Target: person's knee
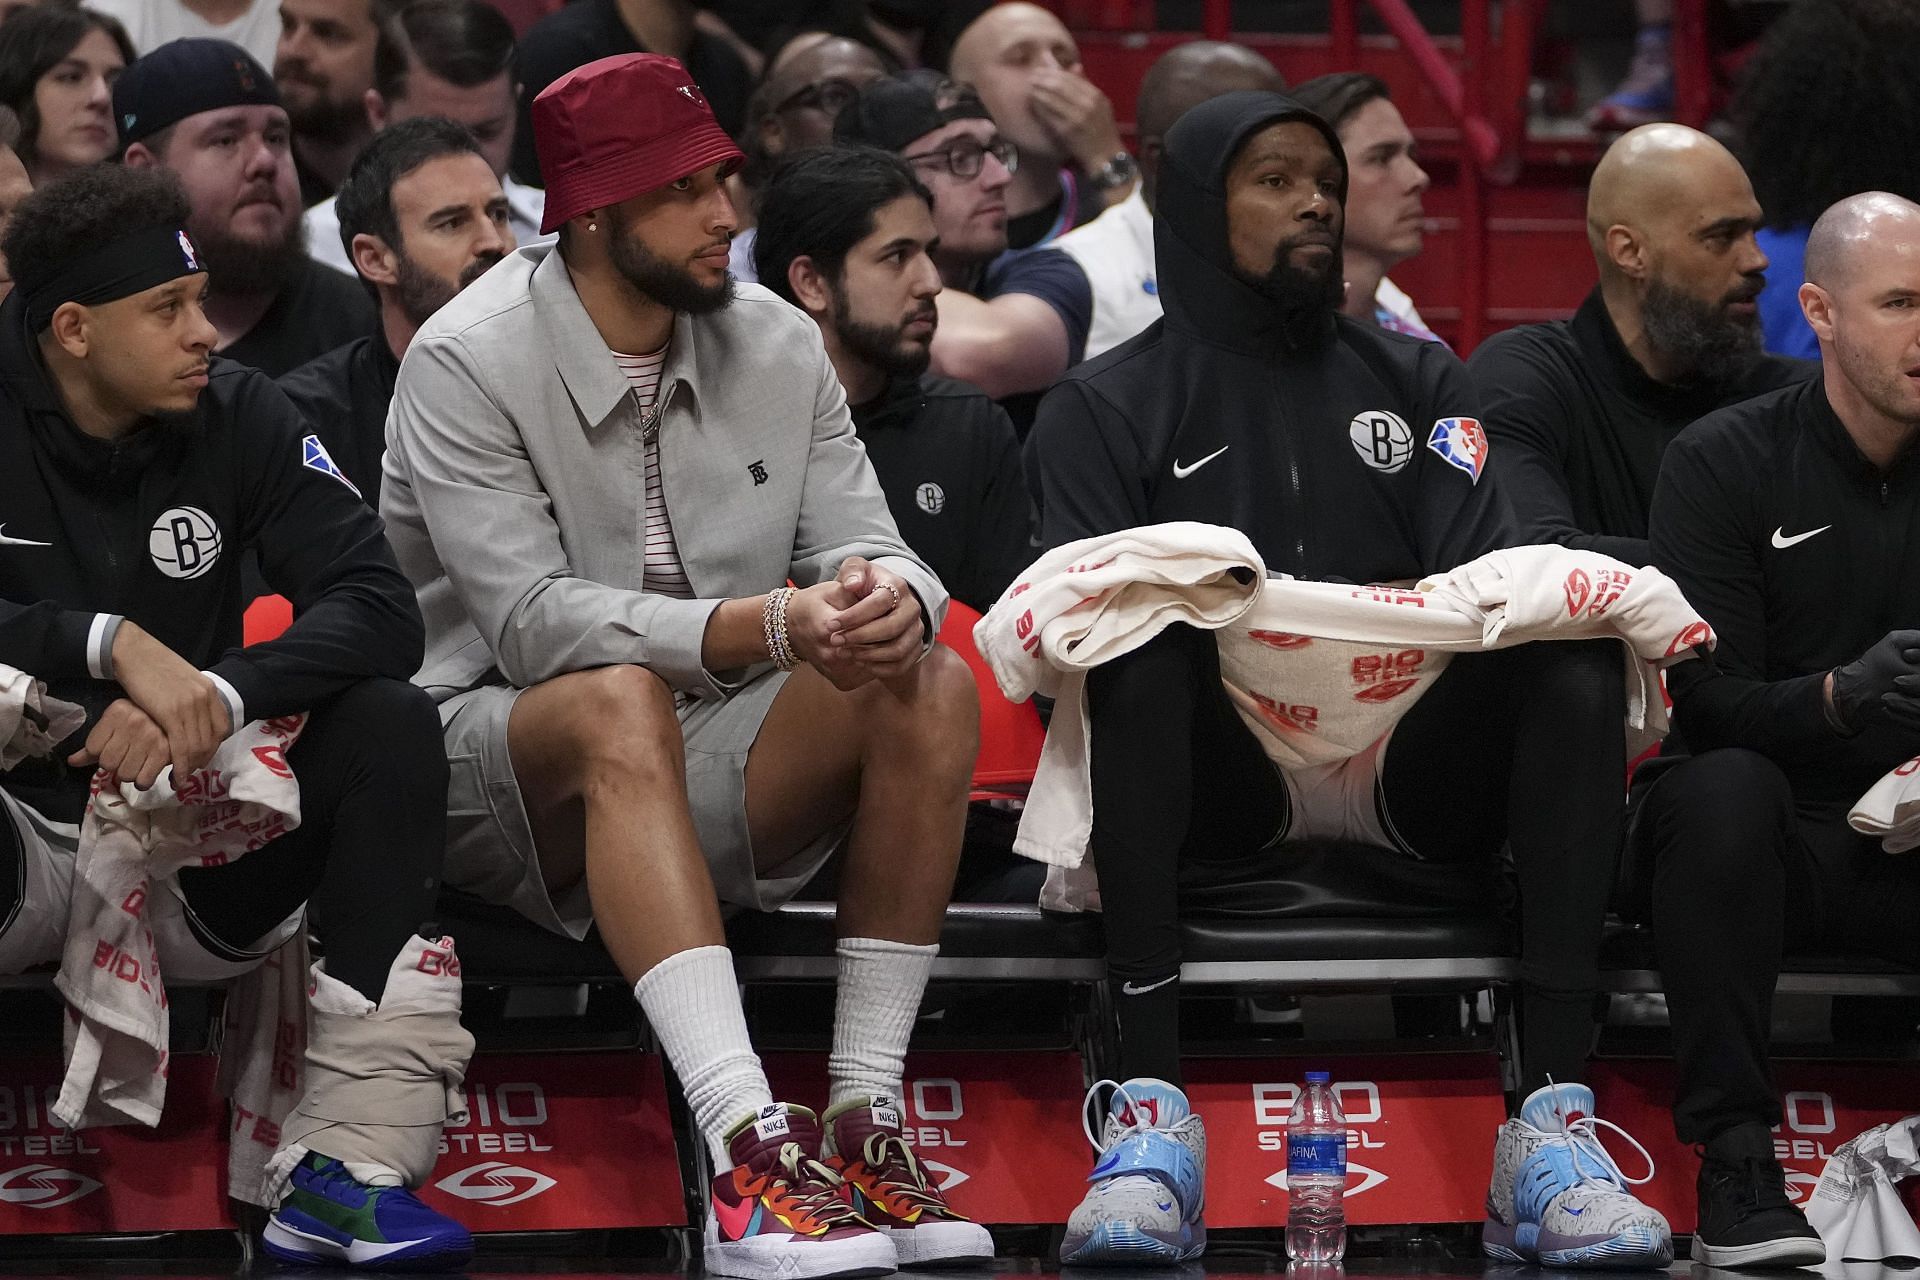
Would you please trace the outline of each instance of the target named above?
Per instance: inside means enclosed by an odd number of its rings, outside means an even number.
[[[1171,625],[1141,646],[1089,670],[1087,677],[1087,688],[1093,714],[1098,715],[1104,706],[1137,701],[1140,695],[1155,697],[1168,688],[1188,688],[1192,683],[1200,645],[1214,646],[1218,640],[1212,633],[1181,623]]]
[[[1525,671],[1519,685],[1533,697],[1551,704],[1571,723],[1594,723],[1617,728],[1624,703],[1624,673],[1622,645],[1612,640],[1542,642],[1528,645],[1517,651]]]
[[[892,686],[876,681],[862,688],[869,705],[862,710],[876,717],[881,728],[882,750],[910,748],[921,758],[934,757],[950,771],[969,774],[978,753],[980,709],[978,685],[964,659],[945,645],[936,644],[917,666],[905,697]]]
[[[448,770],[437,707],[425,692],[405,681],[372,677],[352,685],[316,710],[303,737],[345,745],[352,754],[369,763],[389,785],[410,791],[417,789],[445,794]]]
[[[566,707],[573,758],[583,789],[621,778],[644,781],[677,774],[682,767],[683,745],[673,692],[663,679],[644,667],[622,664],[562,677],[572,682]]]
[[[1679,872],[1691,879],[1744,880],[1777,860],[1793,818],[1791,785],[1777,764],[1754,751],[1730,748],[1710,751],[1687,761],[1657,783],[1656,794],[1648,799],[1659,806],[1654,817],[1664,837],[1657,852],[1663,872]]]

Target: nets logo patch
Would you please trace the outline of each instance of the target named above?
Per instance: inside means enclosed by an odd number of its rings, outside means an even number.
[[[1361,460],[1374,469],[1391,474],[1402,470],[1411,458],[1413,451],[1413,435],[1407,423],[1399,416],[1384,409],[1363,412],[1352,419],[1349,430],[1350,442]]]
[[[302,455],[302,466],[334,478],[363,500],[365,495],[345,476],[316,435],[309,434],[301,441]]]
[[[209,571],[219,558],[223,540],[219,528],[207,513],[196,507],[176,507],[162,513],[151,528],[149,536],[149,554],[154,564],[166,576],[177,579],[194,579]]]
[[[1484,469],[1488,455],[1488,439],[1479,421],[1469,417],[1450,417],[1437,420],[1427,442],[1428,447],[1450,465],[1465,472],[1476,485]]]

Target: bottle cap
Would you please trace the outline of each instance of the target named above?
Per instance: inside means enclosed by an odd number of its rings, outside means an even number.
[[[1306,1080],[1309,1084],[1316,1083],[1327,1083],[1330,1079],[1330,1074],[1326,1071],[1308,1071],[1306,1074]]]

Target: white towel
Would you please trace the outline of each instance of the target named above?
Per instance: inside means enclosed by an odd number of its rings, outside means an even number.
[[[1849,826],[1863,834],[1881,836],[1883,850],[1890,854],[1906,853],[1920,846],[1920,757],[1906,761],[1887,773],[1867,791],[1848,813]]]
[[[10,770],[23,759],[44,756],[85,722],[85,711],[76,705],[46,696],[44,683],[12,667],[0,663],[0,771]]]
[[[1637,755],[1667,728],[1659,671],[1713,641],[1712,632],[1663,573],[1560,547],[1528,547],[1493,553],[1409,590],[1269,579],[1249,541],[1235,529],[1174,522],[1062,546],[1035,561],[976,627],[975,641],[1006,696],[1017,701],[1040,691],[1058,700],[1015,844],[1016,852],[1057,867],[1078,868],[1087,854],[1092,818],[1084,672],[1143,645],[1175,621],[1218,632],[1227,693],[1279,768],[1306,768],[1345,759],[1374,745],[1437,678],[1451,652],[1499,648],[1544,639],[1619,638],[1630,651],[1623,750]]]
[[[157,1124],[164,1100],[168,1052],[168,1023],[161,938],[186,936],[177,928],[179,901],[167,879],[182,867],[219,865],[237,859],[299,826],[299,789],[284,754],[304,726],[304,715],[248,724],[224,742],[208,765],[174,789],[170,765],[146,792],[97,772],[93,795],[81,832],[65,948],[56,984],[70,1006],[65,1025],[66,1074],[52,1116],[67,1127],[125,1123]],[[206,962],[190,944],[168,962]]]

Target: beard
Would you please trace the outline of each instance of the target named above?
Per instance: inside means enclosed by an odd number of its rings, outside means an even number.
[[[462,271],[457,281],[450,281],[422,267],[402,251],[397,254],[396,286],[402,311],[415,326],[423,325],[440,309],[502,259],[504,254],[490,253],[477,258]]]
[[[1725,308],[1731,302],[1749,301],[1758,296],[1763,280],[1755,276],[1718,302],[1709,303],[1677,290],[1655,276],[1649,281],[1642,307],[1642,321],[1648,343],[1676,366],[1686,370],[1689,381],[1724,384],[1745,374],[1762,355],[1762,336],[1758,319],[1731,316]]]
[[[612,235],[609,247],[610,258],[617,271],[640,293],[675,312],[696,316],[711,314],[729,305],[734,297],[735,281],[730,273],[714,286],[703,285],[686,270],[658,256],[631,235],[631,223],[616,210],[610,218]]]
[[[368,128],[365,105],[359,100],[339,100],[330,96],[328,86],[315,81],[303,65],[297,63],[274,73],[284,90],[290,82],[299,84],[301,92],[287,96],[285,105],[294,134],[322,144],[348,143]]]
[[[1291,237],[1277,245],[1273,263],[1264,275],[1256,276],[1234,266],[1234,274],[1272,304],[1279,313],[1281,332],[1289,346],[1308,351],[1331,343],[1333,336],[1331,317],[1339,310],[1344,286],[1343,262],[1337,242],[1324,266],[1304,267],[1293,264],[1291,253],[1304,242]]]
[[[207,271],[212,291],[230,295],[256,295],[276,293],[291,281],[308,260],[303,221],[296,216],[279,238],[265,241],[233,235],[224,225],[216,230],[190,227],[191,238]]]
[[[915,320],[936,315],[931,304],[896,325],[877,325],[864,323],[853,318],[845,295],[837,291],[833,294],[832,323],[842,345],[849,354],[890,377],[903,375],[918,378],[930,365],[930,343],[911,341],[904,337],[905,326]]]

